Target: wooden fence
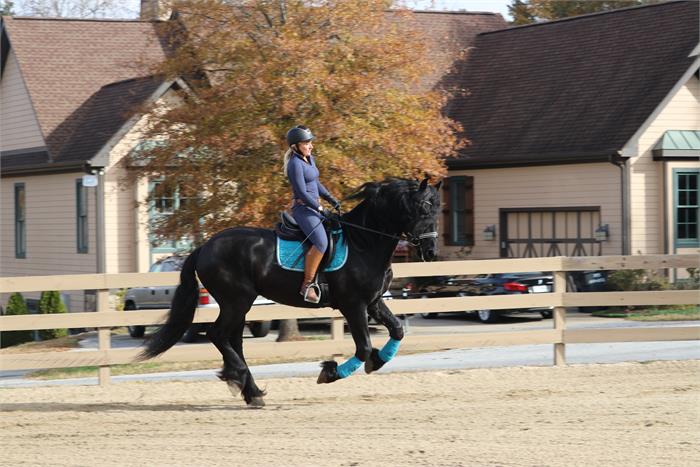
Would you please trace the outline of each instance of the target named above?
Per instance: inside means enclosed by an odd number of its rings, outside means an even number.
[[[394,277],[465,275],[538,271],[553,271],[554,281],[552,293],[442,298],[419,300],[393,300],[386,302],[395,314],[452,312],[469,310],[553,307],[553,328],[542,330],[436,335],[408,335],[404,341],[410,342],[413,349],[429,351],[480,346],[506,346],[532,344],[550,344],[554,346],[554,365],[564,365],[566,344],[643,341],[700,340],[700,326],[567,330],[565,316],[566,307],[595,306],[700,304],[700,290],[680,290],[633,292],[600,292],[574,293],[566,291],[566,273],[572,271],[638,269],[690,268],[700,266],[700,255],[652,255],[643,256],[560,257],[515,259],[453,261],[426,263],[405,263],[393,265]],[[29,330],[56,328],[98,328],[98,350],[14,354],[0,353],[0,369],[5,370],[99,366],[99,384],[108,384],[110,377],[110,366],[132,362],[139,349],[111,349],[110,328],[131,325],[154,325],[164,321],[166,310],[132,311],[108,311],[109,290],[128,287],[165,286],[178,284],[179,273],[124,273],[0,278],[0,293],[52,290],[97,290],[97,312],[42,315],[0,316],[0,331]],[[339,312],[329,308],[307,309],[278,305],[255,306],[246,317],[250,320],[264,320],[302,318],[330,318],[332,322],[332,340],[275,343],[271,342],[246,343],[246,358],[258,358],[281,356],[292,358],[315,358],[319,355],[351,354],[354,350],[352,339],[343,339],[343,319]],[[189,361],[217,359],[221,356],[210,343],[175,347],[159,357],[158,361]],[[199,308],[195,316],[195,322],[212,322],[218,315],[218,308]]]

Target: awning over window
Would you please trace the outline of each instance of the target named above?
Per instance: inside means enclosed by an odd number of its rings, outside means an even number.
[[[655,145],[652,151],[654,159],[685,159],[700,158],[700,130],[667,130]]]

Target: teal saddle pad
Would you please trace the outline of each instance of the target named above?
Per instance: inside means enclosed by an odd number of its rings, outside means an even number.
[[[284,269],[292,271],[304,272],[304,249],[300,241],[286,240],[277,237],[276,259],[278,264]],[[338,270],[343,267],[347,260],[348,254],[348,248],[346,240],[342,231],[337,236],[334,255],[329,264],[324,268],[323,272],[332,272]]]

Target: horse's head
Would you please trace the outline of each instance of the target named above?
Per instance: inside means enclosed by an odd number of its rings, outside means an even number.
[[[439,192],[440,182],[435,187],[428,184],[428,177],[421,182],[414,180],[391,178],[381,182],[370,182],[366,183],[346,199],[360,199],[364,200],[361,206],[365,206],[374,222],[381,228],[380,234],[392,234],[404,236],[413,246],[417,248],[421,259],[430,261],[437,257],[437,222],[440,201]]]
[[[437,223],[440,201],[439,190],[441,182],[434,186],[429,185],[427,177],[420,184],[417,190],[411,190],[406,199],[407,215],[403,232],[411,244],[418,249],[421,260],[430,261],[437,257],[438,243]]]

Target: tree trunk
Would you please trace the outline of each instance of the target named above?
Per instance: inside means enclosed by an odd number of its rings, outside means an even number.
[[[301,340],[301,335],[299,331],[298,323],[297,319],[286,319],[280,321],[279,331],[277,341],[278,342]]]

